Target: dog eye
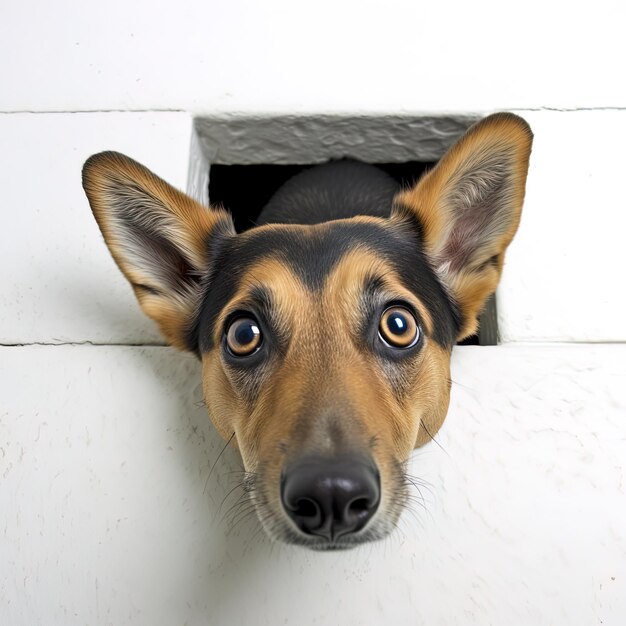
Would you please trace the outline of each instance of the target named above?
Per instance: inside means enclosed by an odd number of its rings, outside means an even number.
[[[229,326],[226,335],[226,341],[228,349],[233,355],[241,357],[250,355],[257,350],[261,343],[262,335],[258,323],[252,318],[243,317],[234,320]]]
[[[379,327],[379,336],[384,343],[392,347],[401,348],[408,348],[414,346],[419,339],[420,333],[418,324],[413,315],[408,309],[398,306],[394,306],[385,310],[381,317]]]

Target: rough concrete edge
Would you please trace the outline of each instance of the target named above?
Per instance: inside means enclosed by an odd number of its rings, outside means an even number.
[[[196,200],[201,203],[208,206],[209,202],[208,192],[209,182],[210,163],[205,153],[194,122],[192,125],[190,143],[187,179],[187,193]]]
[[[332,158],[351,157],[370,162],[436,161],[482,114],[448,115],[321,115],[233,116],[197,117],[194,126],[204,153],[210,163],[233,164],[273,163],[278,164],[322,162]]]

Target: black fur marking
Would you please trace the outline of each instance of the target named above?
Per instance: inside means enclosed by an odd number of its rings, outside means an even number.
[[[236,293],[240,279],[248,269],[263,258],[274,257],[286,264],[311,291],[321,288],[327,276],[345,254],[359,247],[367,249],[387,260],[398,274],[404,285],[424,303],[436,324],[432,338],[442,346],[454,345],[459,326],[458,315],[423,254],[415,228],[408,222],[390,220],[381,224],[346,221],[330,222],[327,227],[295,230],[289,227],[270,230],[254,229],[224,242],[215,261],[215,272],[204,294],[202,304],[191,337],[201,353],[213,347],[214,324],[220,312]]]
[[[201,305],[189,333],[189,346],[198,354],[211,349],[215,320],[223,308],[236,293],[240,279],[249,268],[264,257],[274,257],[285,263],[311,291],[321,288],[327,276],[346,253],[361,246],[388,260],[395,269],[404,283],[427,307],[435,323],[433,339],[443,346],[453,346],[460,327],[460,320],[455,304],[450,300],[422,251],[422,225],[407,207],[391,205],[399,186],[392,178],[374,166],[348,160],[333,162],[304,171],[283,185],[265,207],[259,219],[260,223],[278,222],[307,225],[329,221],[326,227],[296,229],[275,227],[271,230],[253,228],[235,237],[220,235],[217,244],[213,235],[209,241],[211,274],[203,281],[204,289]],[[333,220],[353,217],[357,215],[367,215],[393,218],[379,224]]]
[[[400,189],[399,184],[390,176],[377,167],[349,159],[343,159],[304,170],[289,180],[278,189],[263,209],[257,221],[259,225],[274,223],[297,224],[314,224],[361,215],[387,217],[389,213],[393,198]]]
[[[213,282],[220,269],[220,259],[224,246],[232,239],[236,236],[232,219],[229,217],[220,220],[216,225],[213,231],[207,239],[207,255],[209,271],[203,279],[201,288],[204,294]],[[197,326],[199,317],[197,314],[191,322],[187,331],[185,339],[188,350],[194,353],[200,358],[201,354],[198,339],[198,328]]]
[[[412,209],[405,205],[400,203],[394,203],[391,209],[391,216],[396,219],[405,223],[413,231],[416,238],[421,242],[423,241],[424,233],[423,225],[419,220],[416,214]]]

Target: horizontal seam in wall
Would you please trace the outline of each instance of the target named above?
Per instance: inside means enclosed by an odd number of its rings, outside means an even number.
[[[17,347],[42,346],[58,347],[63,346],[78,346],[109,347],[113,346],[130,347],[169,347],[164,343],[140,343],[120,342],[114,343],[96,342],[88,340],[83,341],[69,342],[28,342],[6,343],[0,343],[0,347]]]
[[[543,111],[558,112],[574,112],[597,111],[626,111],[626,107],[617,106],[617,107],[608,106],[596,107],[555,107],[544,106],[540,107],[512,108],[510,109],[516,111],[539,112]]]
[[[524,339],[520,340],[502,341],[497,345],[502,346],[545,346],[556,345],[560,346],[567,345],[626,345],[626,340],[562,340],[562,341],[546,339]]]
[[[65,110],[12,110],[0,111],[0,115],[7,115],[30,114],[34,115],[106,113],[186,113],[198,118],[211,118],[212,114],[208,112],[196,112],[183,109],[169,108],[137,109],[87,109]],[[510,106],[503,109],[521,112],[539,112],[543,111],[560,112],[609,111],[626,111],[626,106],[571,107],[553,107],[549,106],[531,107],[522,107]],[[391,113],[387,111],[383,112],[370,111],[330,111],[331,116],[346,117],[357,115],[364,117],[385,117]],[[270,111],[271,117],[283,117],[289,115],[308,117],[313,117],[330,114],[328,111],[298,111],[294,112],[286,111]],[[226,114],[236,117],[248,117],[268,113],[260,111],[250,112],[240,110],[226,111],[221,109],[215,113],[220,116]],[[396,114],[404,117],[422,117],[438,115],[437,111],[425,111],[423,112],[402,112]],[[451,112],[446,110],[440,114],[443,118],[457,115],[470,115],[478,113],[474,108],[463,111]]]
[[[85,341],[65,342],[30,342],[0,343],[0,348],[14,348],[34,346],[46,346],[51,347],[74,346],[105,347],[170,347],[166,343],[129,343],[119,342],[113,343],[97,342],[86,340]],[[570,341],[538,340],[534,341],[530,340],[525,340],[521,341],[508,341],[492,346],[471,346],[474,347],[490,347],[488,348],[519,346],[532,347],[565,346],[572,345],[579,346],[626,345],[626,340]]]
[[[44,115],[59,114],[57,115],[70,114],[106,113],[185,113],[189,112],[182,109],[172,109],[164,108],[162,109],[88,109],[66,110],[14,110],[0,111],[0,115],[16,115],[21,114]]]

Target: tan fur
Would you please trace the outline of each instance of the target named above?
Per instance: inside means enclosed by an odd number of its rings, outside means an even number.
[[[194,293],[152,294],[142,286],[152,286],[153,278],[131,263],[124,249],[122,233],[112,206],[120,205],[119,211],[125,210],[116,194],[118,188],[126,186],[142,197],[143,202],[152,207],[165,236],[173,243],[200,276],[207,269],[206,246],[207,238],[219,222],[230,218],[224,211],[210,209],[196,202],[161,179],[140,164],[120,154],[108,152],[95,155],[88,160],[83,169],[83,184],[95,217],[112,255],[120,269],[129,281],[144,312],[156,322],[169,343],[181,349],[185,349],[184,332],[197,304]]]
[[[450,395],[450,346],[439,345],[433,338],[439,320],[402,282],[393,267],[364,244],[345,252],[318,288],[307,287],[280,257],[280,251],[269,251],[237,280],[237,290],[219,313],[213,327],[212,349],[202,354],[204,396],[210,416],[222,437],[238,446],[247,472],[259,478],[253,496],[260,518],[270,534],[278,535],[289,526],[279,498],[282,469],[291,461],[308,455],[337,456],[346,452],[372,458],[381,474],[382,495],[374,537],[389,533],[401,509],[405,485],[402,468],[412,449],[431,441],[446,417]],[[397,212],[388,219],[356,216],[349,221],[389,226],[398,216],[406,222],[406,209],[413,212],[421,228],[425,253],[462,317],[459,339],[475,332],[479,313],[499,282],[505,252],[519,225],[532,137],[529,127],[518,117],[501,113],[476,124],[418,184],[396,196]],[[169,343],[187,349],[186,333],[198,307],[200,277],[208,275],[210,257],[207,244],[218,230],[227,237],[235,234],[227,214],[203,207],[127,157],[108,152],[91,157],[84,167],[84,185],[95,216],[115,260],[132,285],[143,311],[156,321]],[[238,310],[246,310],[250,295],[260,287],[270,293],[280,336],[286,338],[284,352],[268,351],[268,357],[250,373],[229,363],[221,345],[227,319]],[[420,347],[395,360],[380,357],[361,332],[378,320],[363,320],[362,297],[364,286],[373,278],[382,286],[381,303],[404,302],[416,308],[423,326]],[[281,230],[302,237],[320,237],[330,224],[310,226],[267,225],[236,236],[253,237],[261,231]],[[143,257],[140,244],[152,236],[163,245],[156,253],[149,249]],[[162,255],[169,256],[170,266],[159,272]],[[172,280],[180,269],[181,283]],[[136,233],[142,227],[148,236]]]
[[[459,304],[464,323],[459,336],[459,340],[474,333],[478,325],[478,317],[490,295],[494,292],[500,277],[504,260],[504,253],[518,228],[525,191],[525,186],[533,134],[524,120],[511,114],[495,114],[473,126],[460,141],[447,152],[434,169],[427,174],[411,189],[398,194],[396,201],[414,211],[423,227],[426,250],[443,281]],[[480,201],[480,192],[488,189],[494,172],[499,175],[505,174],[509,177],[505,206],[500,207],[503,217],[502,228],[495,230],[492,238],[487,237],[470,265],[460,268],[450,269],[446,249],[462,209],[472,211],[472,204]],[[493,258],[493,266],[481,266]]]
[[[360,321],[358,304],[364,282],[370,276],[383,276],[389,298],[408,300],[429,320],[424,331],[428,336],[433,323],[423,304],[405,288],[390,266],[366,249],[356,249],[346,255],[329,275],[320,292],[310,292],[288,268],[277,259],[264,258],[249,270],[241,281],[239,290],[224,308],[215,329],[215,348],[203,356],[205,398],[209,412],[223,437],[228,438],[233,432],[247,470],[253,472],[263,466],[265,497],[273,515],[280,516],[279,487],[281,469],[287,460],[314,453],[331,454],[346,450],[372,455],[379,469],[384,493],[392,493],[398,479],[393,472],[395,464],[405,462],[413,448],[430,440],[444,421],[449,399],[449,353],[427,337],[419,354],[407,373],[406,393],[400,398],[373,354],[359,350],[353,334]],[[260,284],[270,291],[290,339],[290,347],[283,359],[272,362],[264,373],[260,395],[250,404],[238,392],[237,383],[223,361],[219,341],[226,316],[246,302],[249,292]]]

